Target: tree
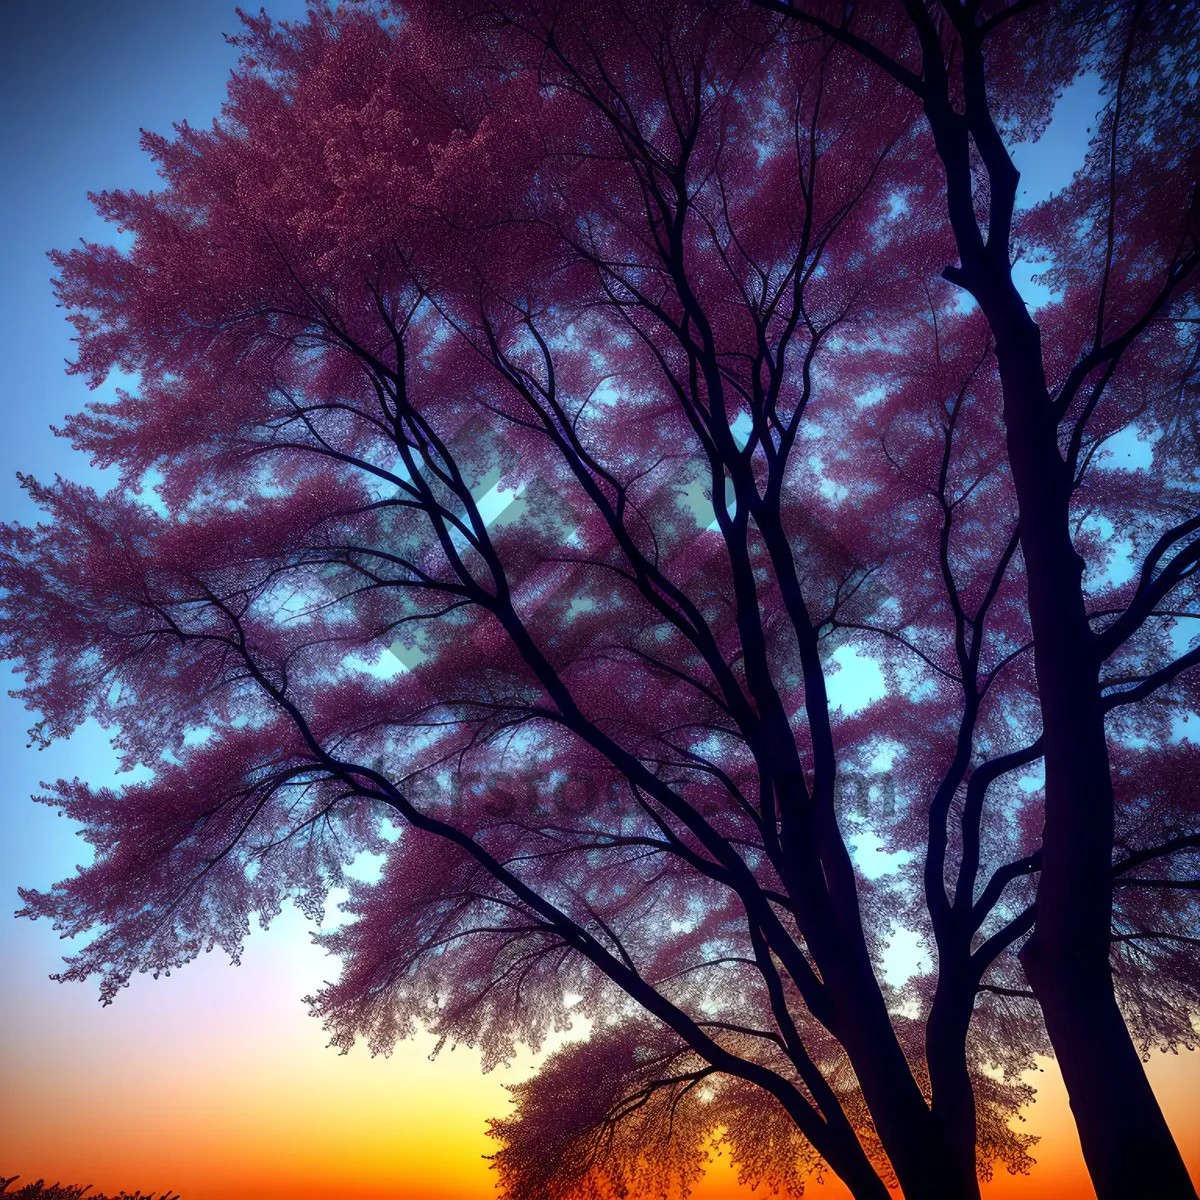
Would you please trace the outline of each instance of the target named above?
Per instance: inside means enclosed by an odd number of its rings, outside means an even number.
[[[1157,4],[1067,5],[1050,13],[1042,28],[1021,27],[1022,6],[905,4],[853,24],[822,9],[770,0],[764,5],[858,51],[921,100],[946,178],[948,215],[960,260],[943,274],[978,302],[993,333],[1003,390],[1007,451],[1018,502],[1043,729],[1046,796],[1035,929],[1020,953],[1066,1080],[1090,1173],[1101,1197],[1195,1194],[1121,1017],[1111,976],[1114,840],[1117,825],[1105,688],[1170,677],[1197,662],[1197,650],[1177,658],[1146,625],[1195,613],[1187,583],[1200,560],[1195,494],[1195,418],[1185,414],[1196,383],[1195,290],[1200,254],[1200,145],[1195,141],[1196,97],[1180,68],[1200,50],[1196,14]],[[1046,204],[1024,228],[1014,218],[1019,177],[1001,136],[1027,86],[1028,70],[1012,54],[1021,47],[1033,63],[1058,65],[1042,40],[1050,30],[1074,73],[1088,66],[1100,74],[1110,97],[1086,167],[1057,203]],[[1142,552],[1141,568],[1105,607],[1091,608],[1079,521],[1096,510],[1122,522]],[[1165,438],[1155,466],[1169,475],[1168,487],[1123,495],[1088,469],[1092,457],[1116,431],[1137,423],[1145,436]],[[1046,340],[1012,283],[1011,258],[1023,239],[1053,253],[1052,277],[1063,290],[1062,316]],[[1154,879],[1132,886],[1189,888],[1195,880]],[[1010,22],[1009,45],[989,46]]]
[[[1030,1144],[1007,1121],[1029,1095],[1016,1078],[1045,1038],[1016,954],[1040,915],[1042,794],[1022,775],[1047,746],[1034,686],[1037,622],[1000,334],[986,306],[968,307],[939,272],[957,253],[931,131],[910,80],[864,60],[865,43],[735,3],[603,6],[529,1],[315,9],[296,27],[250,17],[222,121],[147,139],[165,190],[97,196],[100,212],[134,236],[129,251],[94,245],[53,256],[79,338],[78,373],[136,372],[138,389],[74,417],[64,432],[122,481],[108,492],[25,481],[50,520],[5,531],[3,636],[45,740],[94,715],[153,777],[117,791],[61,780],[45,798],[82,823],[96,860],[46,893],[26,891],[24,913],[94,937],[61,977],[98,977],[107,1003],[137,970],[165,971],[218,944],[236,958],[253,913],[266,923],[289,899],[319,920],[329,889],[349,883],[348,924],[319,936],[344,967],[312,1004],[342,1048],[361,1035],[382,1051],[420,1022],[497,1060],[582,1016],[592,1035],[552,1058],[497,1125],[499,1174],[512,1196],[547,1197],[612,1182],[689,1180],[717,1129],[748,1175],[792,1188],[824,1162],[860,1196],[971,1197],[996,1161],[1024,1170]],[[1193,895],[1163,870],[1195,847],[1187,787],[1190,747],[1166,735],[1195,685],[1155,613],[1192,611],[1187,555],[1158,570],[1188,497],[1183,427],[1153,447],[1174,472],[1134,486],[1084,459],[1079,493],[1108,521],[1136,511],[1153,598],[1098,705],[1121,725],[1120,860],[1104,876],[1120,917],[1116,985],[1141,1040],[1174,1045],[1191,1036]],[[1120,363],[1154,393],[1145,405],[1093,404],[1113,430],[1191,413],[1185,341],[1156,327]],[[858,711],[831,702],[828,675],[858,646],[877,656],[887,694]],[[1044,121],[1053,87],[1085,61],[1075,42],[1057,48],[1011,103],[1017,129]],[[938,966],[893,987],[880,963],[896,922],[922,932]],[[894,855],[890,872],[866,871],[850,845],[868,827]],[[1128,613],[1146,600],[1100,574],[1087,602]],[[377,883],[348,881],[344,869],[364,849],[384,857]],[[1115,541],[1095,520],[1077,540],[1105,564]],[[1016,20],[995,27],[1010,62],[1024,61]]]

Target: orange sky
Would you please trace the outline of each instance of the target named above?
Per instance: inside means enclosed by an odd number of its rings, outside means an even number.
[[[95,1184],[101,1190],[174,1188],[187,1200],[309,1200],[334,1194],[347,1200],[418,1197],[431,1200],[480,1200],[493,1194],[493,1180],[483,1156],[494,1147],[483,1133],[487,1117],[507,1111],[504,1085],[530,1070],[530,1056],[484,1077],[474,1053],[461,1047],[430,1063],[428,1038],[402,1044],[390,1059],[372,1059],[360,1048],[344,1058],[326,1047],[320,1024],[308,1017],[299,999],[336,966],[307,943],[304,921],[288,913],[269,934],[252,936],[243,967],[235,969],[215,954],[166,979],[139,978],[108,1010],[98,1007],[93,989],[43,982],[6,1011],[5,1059],[0,1064],[0,1173]],[[1031,1177],[1002,1176],[984,1190],[988,1200],[1064,1200],[1089,1195],[1061,1084],[1048,1062],[1025,1129],[1043,1135]],[[1200,1054],[1154,1057],[1151,1074],[1193,1173],[1200,1178]],[[23,949],[51,969],[58,946],[45,926],[22,924]],[[711,1170],[698,1192],[699,1200],[720,1200],[737,1190],[725,1159]],[[822,1200],[842,1200],[846,1191],[834,1182],[809,1192]]]

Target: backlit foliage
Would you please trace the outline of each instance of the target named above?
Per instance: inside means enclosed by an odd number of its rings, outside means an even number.
[[[865,1198],[896,1181],[920,1196],[922,1162],[956,1162],[963,1196],[994,1169],[1027,1170],[1032,1139],[1009,1124],[1032,1092],[1018,1080],[1046,1039],[1014,952],[1030,929],[1041,823],[1039,715],[992,330],[942,271],[957,258],[930,130],[911,90],[820,30],[735,2],[432,1],[320,8],[296,26],[248,16],[226,108],[213,127],[145,135],[162,189],[98,195],[99,212],[133,242],[54,253],[58,293],[79,333],[75,371],[96,385],[118,370],[135,382],[68,421],[64,435],[120,480],[108,491],[25,480],[47,520],[3,532],[4,639],[45,742],[96,718],[146,779],[114,789],[60,780],[42,798],[81,825],[95,856],[68,881],[23,893],[26,913],[88,940],[61,977],[98,979],[106,1003],[139,971],[170,971],[218,945],[236,961],[252,919],[266,924],[290,901],[319,923],[332,889],[348,888],[341,924],[317,934],[342,971],[310,1004],[343,1050],[361,1036],[382,1053],[419,1026],[481,1049],[487,1068],[558,1030],[592,1031],[552,1056],[495,1123],[499,1182],[521,1200],[687,1190],[715,1138],[748,1180],[793,1194],[830,1168]],[[1194,705],[1196,516],[1195,301],[1184,286],[1158,301],[1192,192],[1167,100],[1194,114],[1194,97],[1156,92],[1164,40],[1118,7],[999,22],[988,43],[998,118],[1013,141],[1045,128],[1056,91],[1085,68],[1101,71],[1110,88],[1087,166],[1066,192],[1018,216],[1015,241],[1047,258],[1046,367],[1060,389],[1093,339],[1099,268],[1107,332],[1154,312],[1094,400],[1078,389],[1064,413],[1064,448],[1079,464],[1077,543],[1110,662],[1107,689],[1120,810],[1114,963],[1128,1018],[1143,1045],[1185,1043],[1197,994],[1194,891],[1164,887],[1196,845],[1193,749],[1176,724]],[[878,3],[856,18],[873,43],[911,62],[915,37],[900,5]],[[836,687],[857,652],[876,664],[886,687],[869,704]],[[916,975],[882,968],[898,929],[919,935],[928,963]],[[1109,437],[1137,438],[1152,465],[1133,472],[1104,463]],[[1106,240],[1105,189],[1145,169],[1155,182],[1122,189],[1115,235]],[[1114,134],[1123,38],[1135,45],[1124,113]],[[939,1077],[973,1090],[974,1105],[939,1110]],[[348,869],[365,850],[383,862],[376,879]]]

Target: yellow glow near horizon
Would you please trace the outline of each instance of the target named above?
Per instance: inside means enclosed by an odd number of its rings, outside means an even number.
[[[496,1146],[486,1135],[487,1119],[508,1112],[506,1085],[527,1076],[537,1059],[524,1051],[512,1065],[483,1076],[477,1053],[461,1046],[428,1060],[435,1041],[426,1034],[400,1045],[390,1059],[372,1058],[361,1045],[344,1057],[327,1047],[325,1034],[299,1000],[337,966],[307,942],[303,920],[289,912],[270,935],[252,936],[243,967],[235,970],[214,954],[156,983],[141,977],[106,1010],[96,1005],[94,989],[45,983],[35,991],[37,1009],[19,1008],[6,1015],[12,1029],[0,1114],[0,1172],[94,1185],[105,1191],[175,1189],[186,1200],[315,1200],[333,1195],[350,1200],[482,1200],[495,1194],[495,1179],[485,1158]],[[984,1189],[985,1200],[1067,1200],[1090,1195],[1062,1084],[1051,1062],[1034,1082],[1040,1093],[1022,1130],[1043,1135],[1030,1177],[1000,1176]],[[1150,1074],[1193,1172],[1200,1177],[1200,1053],[1153,1057]],[[695,1200],[750,1195],[739,1188],[727,1156],[713,1162]],[[807,1193],[822,1200],[844,1200],[849,1192],[833,1179]]]

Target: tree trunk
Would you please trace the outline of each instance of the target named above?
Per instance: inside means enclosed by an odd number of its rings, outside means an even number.
[[[1086,1161],[1100,1200],[1196,1200],[1196,1195],[1116,1004],[1110,965],[1114,802],[1099,684],[1099,658],[1086,613],[1082,586],[1083,562],[1073,547],[1070,522],[1071,477],[1058,446],[1058,426],[1044,377],[1040,333],[1011,279],[1010,234],[1019,176],[988,108],[983,34],[973,13],[943,4],[961,39],[963,95],[954,102],[941,30],[920,0],[902,0],[921,48],[922,74],[918,84],[896,63],[893,74],[920,95],[946,176],[948,213],[962,264],[943,274],[968,290],[980,304],[993,332],[1001,380],[1008,455],[1019,507],[1020,542],[1025,565],[1043,731],[1046,809],[1035,929],[1021,955],[1065,1078]],[[990,188],[986,241],[977,218],[971,144],[985,164]],[[849,42],[844,29],[822,26],[827,34]]]
[[[897,1175],[905,1200],[977,1200],[979,1193],[972,1133],[968,1152],[956,1151],[954,1130],[930,1110],[900,1044],[875,976],[860,923],[849,913],[839,914],[833,904],[806,923],[806,940],[826,983],[835,1013],[834,1028],[853,1067],[882,1144]],[[966,1072],[966,1024],[956,1045],[952,1036],[944,1040],[948,1060],[957,1056]],[[974,1100],[968,1085],[967,1103],[974,1118]],[[811,869],[803,878],[819,878]]]
[[[977,1200],[980,1194],[975,1162],[974,1099],[969,1083],[964,1101],[969,1111],[972,1130],[968,1151],[955,1141],[953,1123],[946,1124],[943,1113],[930,1111],[905,1060],[885,1010],[880,1015],[861,1010],[874,1006],[869,1002],[854,1013],[849,1023],[856,1027],[843,1035],[843,1043],[854,1067],[879,1135],[900,1183],[905,1200]],[[957,1045],[949,1038],[946,1044],[951,1056],[960,1060],[965,1075],[965,1024]]]
[[[1114,803],[1099,683],[1099,664],[1082,594],[1083,563],[1072,544],[1069,519],[1070,481],[1057,444],[1057,430],[1043,372],[1039,331],[1007,277],[983,305],[995,334],[1003,394],[1009,458],[1019,504],[1021,545],[1025,562],[1043,728],[1046,809],[1035,930],[1020,957],[1044,1013],[1051,1042],[1062,1069],[1087,1165],[1100,1200],[1130,1200],[1135,1197],[1195,1200],[1195,1192],[1116,1004],[1110,965]]]
[[[1020,957],[1040,1005],[1062,1071],[1089,1174],[1100,1200],[1171,1200],[1176,1197],[1192,1199],[1197,1195],[1150,1086],[1113,995],[1112,981],[1105,962],[1101,977],[1090,979],[1085,972],[1093,964],[1070,961],[1046,942],[1032,941]]]
[[[779,788],[782,819],[783,879],[796,905],[797,918],[833,1006],[833,1027],[855,1072],[877,1132],[907,1200],[977,1200],[979,1192],[972,1135],[968,1154],[955,1153],[952,1132],[929,1109],[903,1050],[878,983],[863,930],[853,863],[838,827],[833,801],[833,769],[808,797],[792,783]],[[817,652],[815,635],[804,612],[796,623],[806,681],[806,704],[818,753],[823,745],[830,764],[834,760],[824,679]],[[783,717],[772,741],[764,745],[773,776],[786,781],[797,766],[792,735]],[[790,553],[776,512],[763,513],[758,522],[784,580],[792,577]],[[956,1049],[965,1073],[966,1026]],[[968,1097],[973,1119],[975,1100]]]
[[[966,1043],[974,1006],[975,986],[966,963],[955,964],[943,960],[939,962],[939,985],[926,1027],[926,1056],[932,1092],[931,1109],[933,1117],[946,1132],[959,1174],[972,1180],[975,1196],[979,1195],[977,1172],[977,1120],[974,1091],[966,1059]]]

